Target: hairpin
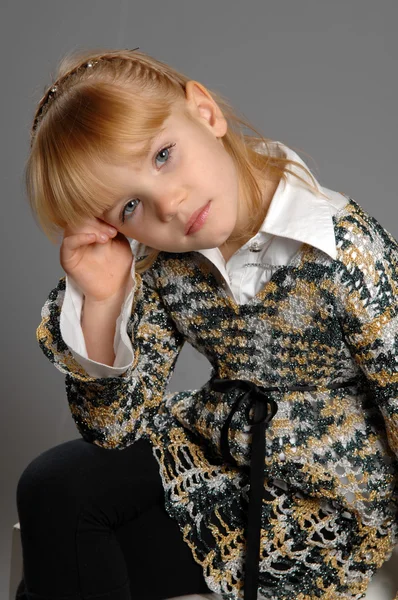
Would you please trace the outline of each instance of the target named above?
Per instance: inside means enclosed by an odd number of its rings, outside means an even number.
[[[31,132],[31,136],[32,142],[34,135],[35,131],[44,113],[44,109],[48,108],[49,101],[53,99],[59,87],[56,81],[48,91],[44,98],[43,97],[42,103],[34,121]],[[76,72],[83,67],[89,69],[93,68],[101,60],[101,56],[96,60],[90,60],[86,63],[77,67],[67,74],[65,80],[74,72]],[[131,51],[139,50],[139,47],[132,49],[125,49]]]

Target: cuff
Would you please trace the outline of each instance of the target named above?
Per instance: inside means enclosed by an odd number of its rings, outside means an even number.
[[[133,284],[131,290],[126,292],[121,311],[116,322],[114,345],[115,360],[113,366],[108,365],[89,359],[88,356],[81,324],[81,317],[83,302],[83,295],[82,291],[72,278],[66,275],[66,281],[65,294],[60,316],[60,328],[62,337],[75,359],[91,377],[109,377],[121,375],[131,366],[134,356],[131,341],[127,333],[127,324],[131,314],[136,284],[135,279],[135,258],[133,258],[131,273]]]

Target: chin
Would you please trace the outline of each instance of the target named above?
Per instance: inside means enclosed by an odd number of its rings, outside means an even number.
[[[197,247],[194,249],[205,249],[216,248],[222,245],[226,241],[227,237],[222,236],[207,235],[209,236],[203,236],[197,240],[195,246]]]
[[[229,231],[229,232],[219,236],[215,244],[216,247],[219,247],[226,243],[232,234],[232,231]]]

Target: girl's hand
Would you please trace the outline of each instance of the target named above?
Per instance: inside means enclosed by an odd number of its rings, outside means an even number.
[[[64,235],[60,250],[60,260],[62,268],[77,284],[81,289],[85,297],[96,302],[105,303],[119,296],[126,291],[126,285],[132,283],[130,273],[133,256],[130,245],[126,237],[115,229],[110,233],[110,226],[100,219],[95,217],[87,220],[78,228],[72,229],[68,227],[64,230]],[[106,239],[101,239],[101,234],[105,234]]]

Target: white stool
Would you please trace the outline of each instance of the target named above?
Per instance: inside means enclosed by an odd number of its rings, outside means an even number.
[[[389,561],[385,563],[375,576],[371,582],[364,600],[393,600],[398,591],[398,545],[394,551]],[[9,600],[15,600],[16,589],[23,576],[22,550],[20,536],[20,527],[18,522],[13,529],[10,577],[9,596]],[[168,600],[221,600],[220,596],[216,594],[207,594],[201,595],[195,594],[171,599]]]
[[[19,584],[23,576],[23,572],[22,549],[20,535],[20,526],[18,522],[13,528],[12,539],[11,558],[10,573],[9,596],[9,600],[15,600],[16,591]]]

